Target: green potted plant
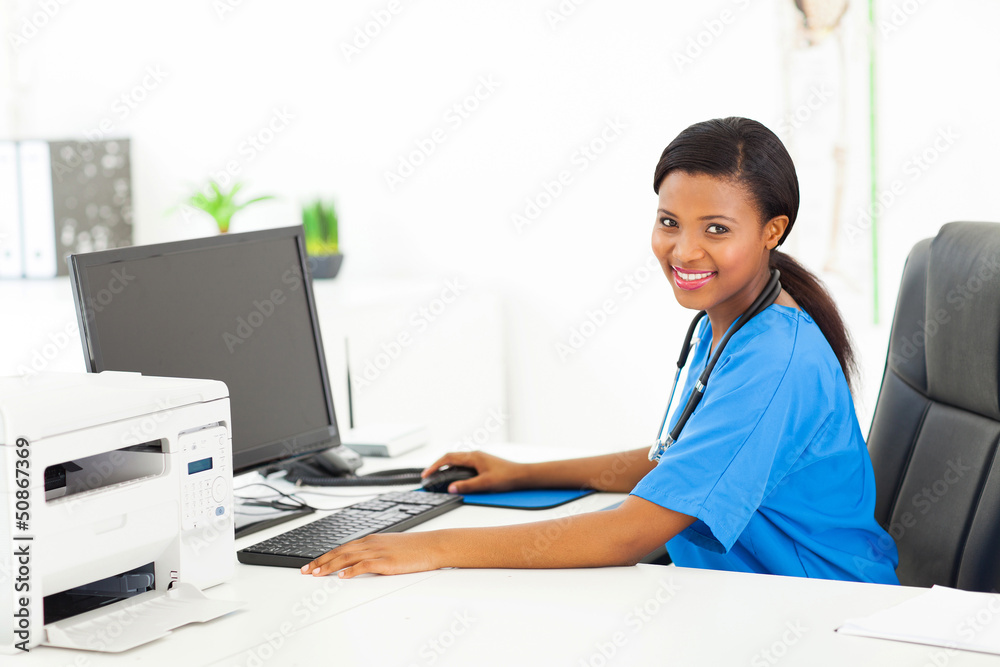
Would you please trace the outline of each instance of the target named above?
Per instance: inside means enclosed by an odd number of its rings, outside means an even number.
[[[309,256],[309,265],[313,278],[332,278],[336,276],[342,264],[343,256],[339,251],[338,236],[338,219],[334,204],[317,199],[303,206],[302,213],[302,221],[306,243],[306,249]]]
[[[215,181],[210,181],[208,188],[197,192],[187,199],[187,203],[211,215],[216,222],[220,233],[227,233],[234,214],[252,204],[257,202],[275,198],[270,195],[260,196],[238,204],[234,199],[244,184],[238,182],[233,184],[232,188],[227,191],[221,189]]]

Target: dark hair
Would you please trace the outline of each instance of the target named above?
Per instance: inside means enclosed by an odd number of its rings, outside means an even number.
[[[762,223],[781,215],[787,215],[789,222],[778,244],[783,243],[795,222],[799,205],[799,192],[797,176],[791,157],[778,137],[761,123],[741,117],[730,117],[697,123],[685,129],[664,149],[654,173],[654,191],[658,193],[661,182],[671,172],[677,170],[692,174],[702,174],[731,180],[748,191],[756,204]],[[771,251],[769,266],[780,270],[782,287],[815,321],[831,346],[850,385],[857,372],[857,362],[848,330],[834,302],[818,278],[790,256],[776,249]]]

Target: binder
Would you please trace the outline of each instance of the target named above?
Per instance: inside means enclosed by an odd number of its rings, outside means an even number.
[[[74,253],[85,253],[132,245],[132,219],[130,145],[129,139],[107,139],[99,141],[23,141],[18,144],[23,275],[30,278],[45,278],[68,275],[67,256]]]
[[[17,143],[12,141],[0,141],[0,278],[21,278],[23,274],[20,198],[17,152]]]
[[[21,199],[24,276],[30,278],[54,278],[58,272],[55,241],[55,223],[53,209],[51,160],[49,145],[47,141],[32,140],[19,142],[18,149]]]

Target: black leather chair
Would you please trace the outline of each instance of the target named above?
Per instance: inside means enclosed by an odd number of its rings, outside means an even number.
[[[956,222],[944,225],[935,238],[921,241],[912,249],[905,266],[892,326],[886,366],[868,441],[877,487],[876,518],[896,540],[900,557],[897,573],[903,585],[926,586],[937,584],[977,591],[1000,591],[1000,459],[997,455],[1000,429],[1000,223]]]

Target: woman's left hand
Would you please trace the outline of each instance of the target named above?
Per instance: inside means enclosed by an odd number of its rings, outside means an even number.
[[[362,573],[397,574],[433,570],[444,566],[440,557],[442,551],[440,534],[436,532],[421,532],[417,533],[386,533],[370,535],[335,548],[301,568],[301,573],[323,576],[339,571],[340,578],[351,578]]]

